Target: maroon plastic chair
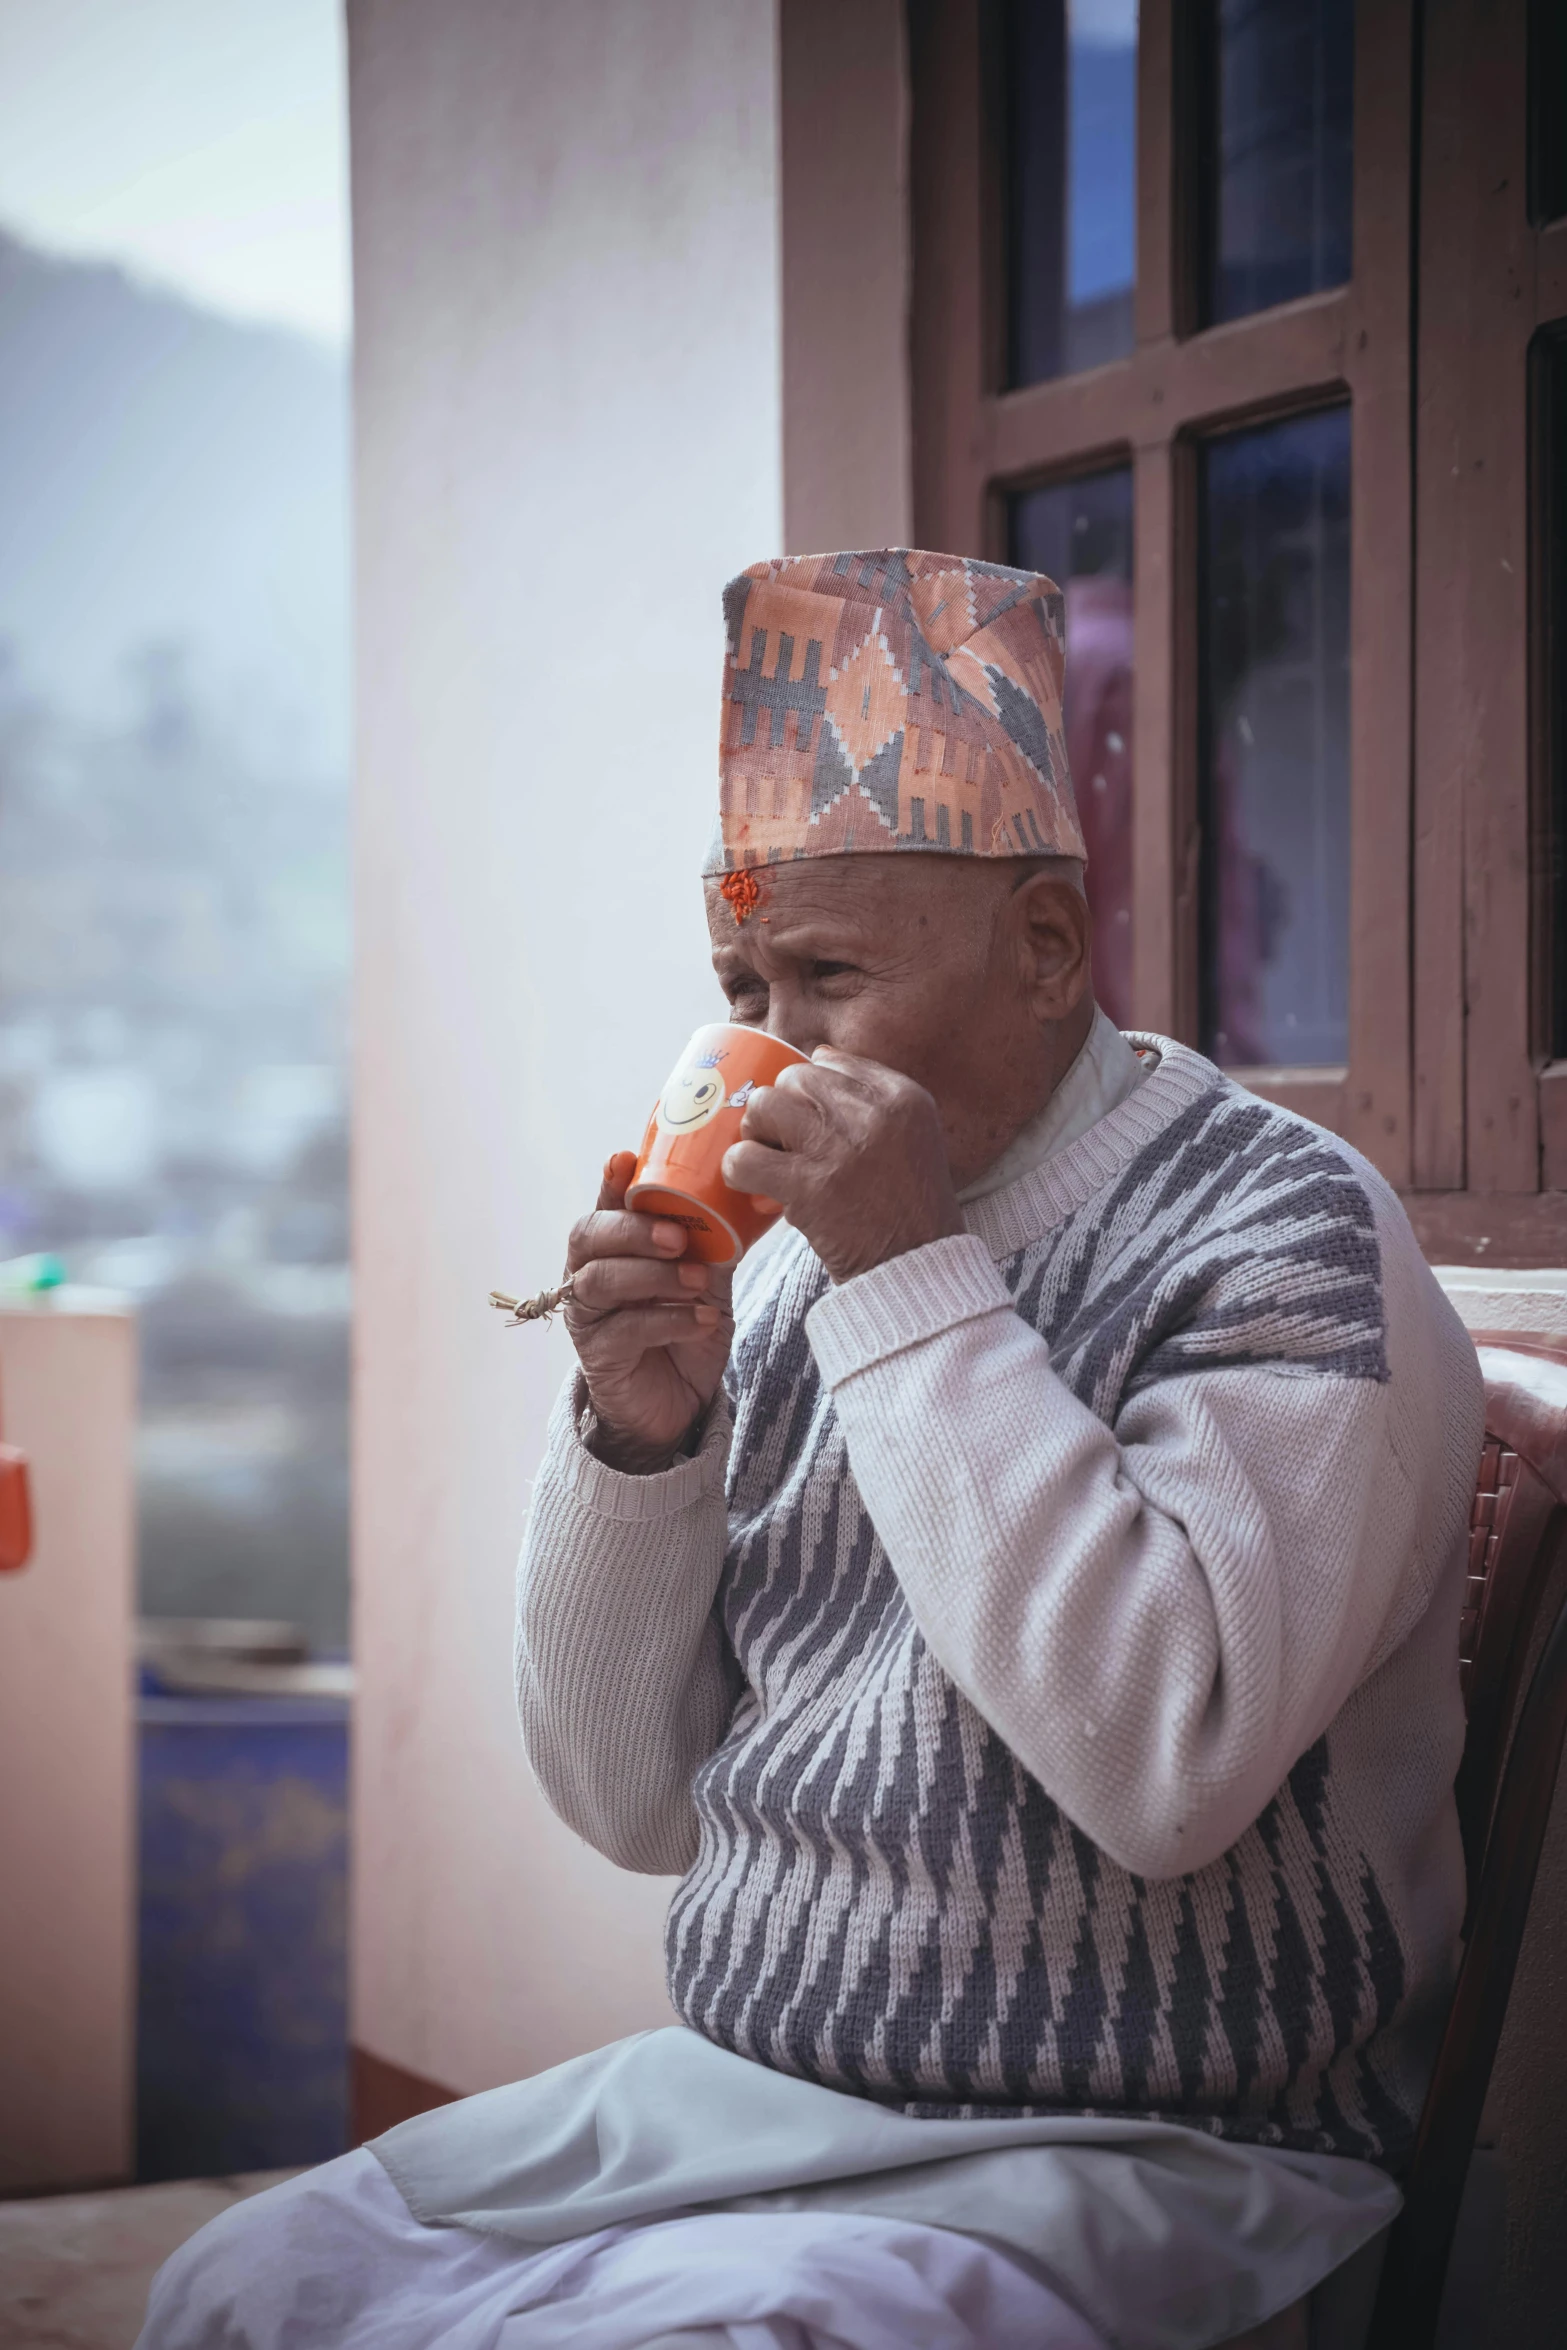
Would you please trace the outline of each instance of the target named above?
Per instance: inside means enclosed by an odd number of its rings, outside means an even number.
[[[1567,1597],[1547,1627],[1541,1621],[1558,1562],[1567,1556],[1567,1348],[1485,1332],[1475,1334],[1487,1390],[1486,1438],[1471,1521],[1469,1575],[1459,1648],[1469,1727],[1456,1790],[1470,1892],[1463,1957],[1405,2185],[1405,2207],[1391,2230],[1369,2338],[1369,2350],[1432,2350],[1464,2187],[1509,2001],[1567,1733]]]

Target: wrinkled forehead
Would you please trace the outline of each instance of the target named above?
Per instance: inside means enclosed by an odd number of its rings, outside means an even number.
[[[769,951],[823,953],[831,943],[893,951],[912,942],[971,941],[978,930],[989,931],[1005,901],[1024,880],[1043,871],[1081,890],[1082,864],[1065,859],[1003,861],[931,856],[847,855],[839,857],[812,857],[746,869],[743,875],[712,876],[705,883],[707,920],[714,953],[752,962]]]
[[[751,924],[818,913],[875,922],[997,903],[1029,877],[1043,872],[1081,892],[1084,870],[1081,860],[1066,857],[1010,860],[980,860],[951,856],[817,855],[750,867],[703,881],[714,940],[744,933]]]
[[[811,856],[751,867],[703,881],[710,918],[720,935],[742,932],[764,920],[799,920],[815,913],[877,921],[914,905],[949,899],[955,903],[965,893],[962,861],[948,858],[919,861],[871,855]]]

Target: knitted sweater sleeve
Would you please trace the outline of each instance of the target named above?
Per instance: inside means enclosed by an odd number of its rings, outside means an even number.
[[[525,1748],[548,1801],[566,1823],[619,1866],[650,1874],[683,1874],[697,1855],[697,1828],[690,1788],[695,1769],[720,1742],[734,1705],[738,1682],[713,1606],[724,1562],[726,1535],[725,1473],[732,1423],[722,1392],[714,1403],[698,1452],[659,1476],[625,1476],[595,1458],[581,1440],[586,1394],[574,1376],[556,1405],[519,1562],[515,1680]]]
[[[808,1335],[839,1412],[854,1477],[918,1625],[937,1661],[1068,1817],[1119,1864],[1149,1879],[1176,1877],[1217,1859],[1261,1813],[1300,1756],[1423,1610],[1446,1559],[1423,1555],[1421,1485],[1472,1486],[1473,1462],[1442,1463],[1443,1440],[1478,1445],[1477,1385],[1447,1343],[1441,1300],[1389,1381],[1255,1362],[1165,1377],[1133,1391],[1112,1427],[1077,1399],[1052,1369],[1048,1345],[1019,1315],[983,1243],[968,1234],[910,1253],[832,1291],[811,1310]],[[1447,1505],[1437,1547],[1449,1550],[1463,1523]],[[1453,1382],[1462,1429],[1440,1402],[1443,1377]]]

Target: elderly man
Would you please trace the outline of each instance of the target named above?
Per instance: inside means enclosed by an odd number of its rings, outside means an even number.
[[[707,881],[715,966],[732,1016],[811,1055],[751,1099],[725,1176],[785,1212],[734,1281],[687,1260],[683,1229],[625,1208],[632,1159],[621,1153],[569,1244],[577,1370],[553,1423],[521,1564],[518,1665],[524,1736],[550,1802],[621,1866],[680,1877],[667,1928],[670,1993],[684,2024],[425,2118],[211,2229],[163,2273],[144,2342],[494,2344],[1010,2345],[1198,2350],[1258,2327],[1301,2342],[1313,2291],[1322,2342],[1355,2342],[1453,1970],[1464,1885],[1451,1788],[1462,1735],[1455,1638],[1482,1403],[1476,1360],[1384,1183],[1336,1139],[1243,1093],[1183,1045],[1119,1034],[1093,1005],[1082,855],[1061,730],[1062,601],[1048,580],[950,556],[886,551],[760,564],[730,587],[720,826]]]

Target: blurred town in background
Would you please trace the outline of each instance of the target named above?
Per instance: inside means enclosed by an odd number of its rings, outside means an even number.
[[[347,386],[344,350],[298,332],[233,319],[115,266],[46,253],[0,233],[0,796],[0,1259],[53,1257],[68,1280],[133,1296],[141,1332],[140,1607],[147,1617],[286,1617],[320,1651],[342,1651],[347,1637],[347,1361],[346,1090],[348,666]]]
[[[340,2150],[346,2126],[348,1614],[349,327],[342,26],[336,0],[0,1],[0,1306],[78,1317],[131,1313],[136,1355],[134,1653],[120,1652],[118,1703],[134,1708],[134,1922],[102,1902],[131,1986],[134,2175],[150,2181],[321,2159]],[[53,1962],[0,1930],[0,2105],[25,2103],[18,2017]],[[58,1507],[43,1492],[33,1583],[66,1674],[92,1633],[66,1605]],[[36,2115],[0,2134],[0,2180],[28,2187],[57,2165]],[[75,1398],[74,1477],[94,1433]],[[82,1858],[66,1854],[61,1902],[77,1897]],[[89,1570],[123,1608],[107,1556]]]

